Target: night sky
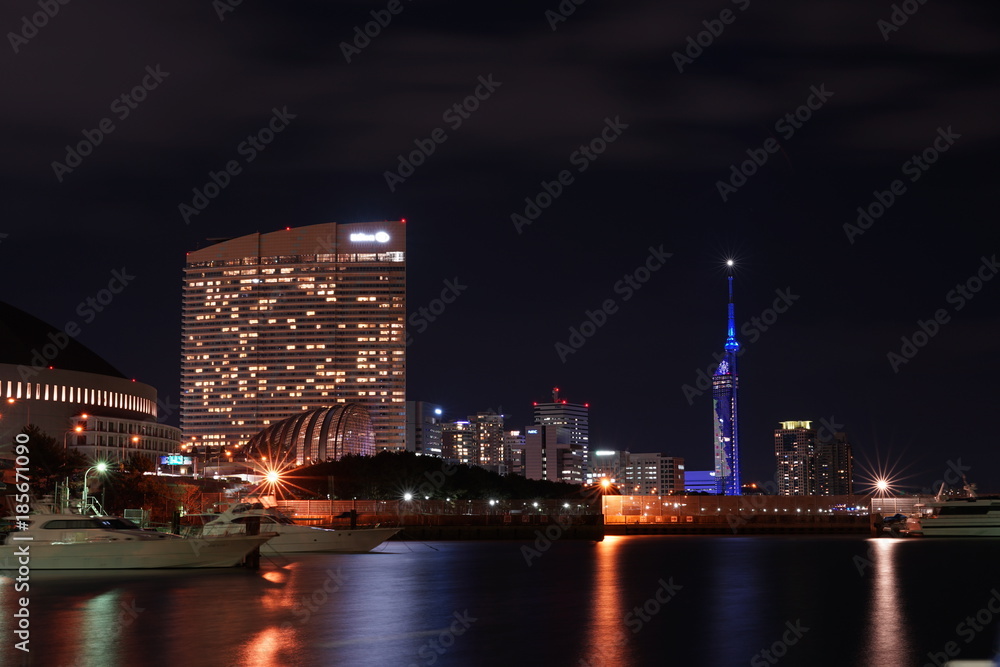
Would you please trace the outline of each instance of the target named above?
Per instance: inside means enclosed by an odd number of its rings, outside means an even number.
[[[712,466],[711,393],[691,394],[725,340],[726,258],[733,258],[739,340],[744,480],[773,477],[773,431],[779,420],[825,420],[850,433],[859,467],[887,461],[919,489],[961,467],[982,490],[1000,491],[996,428],[1000,280],[995,210],[1000,7],[985,2],[632,2],[452,3],[402,2],[70,3],[44,18],[36,2],[11,0],[0,9],[6,52],[0,56],[4,86],[3,235],[0,240],[3,299],[58,327],[77,321],[80,340],[128,375],[155,386],[167,402],[177,403],[179,387],[181,279],[185,253],[218,238],[319,223],[407,219],[409,312],[431,307],[450,282],[463,286],[453,304],[410,334],[407,398],[443,404],[452,420],[493,407],[518,428],[530,420],[532,400],[546,400],[555,385],[570,402],[590,402],[593,446],[683,455],[693,470]],[[100,313],[77,310],[109,283],[115,270],[135,277]],[[572,347],[571,332],[608,303],[602,322]],[[226,185],[199,201],[212,172]]]

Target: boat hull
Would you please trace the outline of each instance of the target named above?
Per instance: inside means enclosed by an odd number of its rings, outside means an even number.
[[[235,535],[220,537],[198,538],[182,538],[173,536],[160,540],[116,540],[60,543],[18,541],[0,546],[0,569],[15,570],[25,565],[32,570],[71,570],[213,568],[230,567],[240,564],[248,554],[268,540],[270,535]],[[26,564],[23,553],[26,546],[28,552]]]
[[[278,554],[320,552],[335,553],[367,553],[389,539],[402,529],[399,528],[325,529],[306,526],[279,526],[280,532],[271,539],[260,551],[264,554]]]
[[[1000,537],[1000,524],[986,524],[958,523],[946,522],[939,519],[921,521],[920,532],[924,537]]]

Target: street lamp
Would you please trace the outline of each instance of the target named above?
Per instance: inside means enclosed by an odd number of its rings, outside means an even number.
[[[87,469],[85,473],[82,497],[84,507],[87,507],[88,489],[88,476],[92,470],[96,470],[100,473],[104,473],[108,467],[105,462],[101,462]]]
[[[74,427],[75,428],[64,430],[64,449],[68,454],[68,438],[71,433],[76,433],[78,434],[84,432],[84,428],[81,424]]]

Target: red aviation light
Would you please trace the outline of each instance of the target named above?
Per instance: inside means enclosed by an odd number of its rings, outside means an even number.
[[[406,219],[405,218],[401,218],[401,223],[406,223]]]

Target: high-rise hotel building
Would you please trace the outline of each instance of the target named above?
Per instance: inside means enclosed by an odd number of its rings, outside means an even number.
[[[404,221],[348,224],[326,223],[234,238],[188,253],[184,279],[181,420],[184,441],[203,446],[241,447],[259,430],[304,410],[350,402],[366,407],[374,425],[376,450],[402,450],[405,446],[405,362],[406,276]]]

